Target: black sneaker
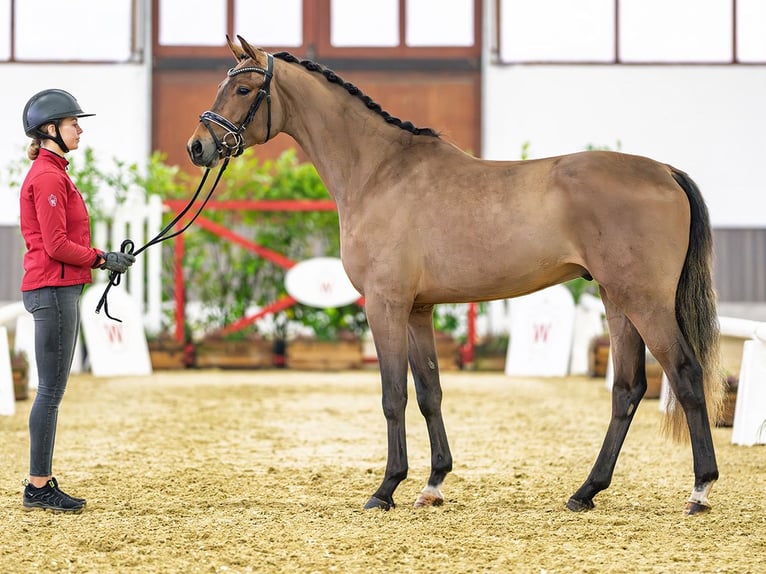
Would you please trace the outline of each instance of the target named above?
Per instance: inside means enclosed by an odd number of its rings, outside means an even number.
[[[86,499],[81,498],[72,496],[62,491],[59,486],[56,478],[52,476],[51,480],[54,488],[66,496],[75,501],[81,503],[84,507],[86,504]]]
[[[76,501],[56,488],[56,484],[53,480],[49,480],[44,487],[38,488],[29,483],[26,484],[23,496],[23,504],[24,510],[43,509],[55,512],[78,513],[82,511],[84,507],[84,503]]]

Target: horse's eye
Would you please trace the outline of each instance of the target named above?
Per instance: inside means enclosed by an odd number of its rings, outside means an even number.
[[[248,88],[244,86],[241,86],[236,89],[238,95],[245,95],[249,94],[251,90]]]

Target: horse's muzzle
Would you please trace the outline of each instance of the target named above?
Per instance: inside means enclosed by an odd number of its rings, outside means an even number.
[[[204,142],[203,139],[195,135],[187,142],[187,152],[192,162],[198,166],[210,168],[215,167],[219,160],[220,156],[215,145],[211,142]]]

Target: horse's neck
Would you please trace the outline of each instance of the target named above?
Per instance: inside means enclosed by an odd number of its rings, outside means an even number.
[[[394,138],[399,130],[387,125],[382,117],[364,108],[361,102],[354,102],[354,97],[338,86],[329,83],[321,76],[295,68],[280,82],[282,88],[280,96],[286,104],[286,117],[283,131],[295,139],[314,165],[340,210],[349,202],[379,164],[384,161],[387,153],[394,153],[397,147]]]

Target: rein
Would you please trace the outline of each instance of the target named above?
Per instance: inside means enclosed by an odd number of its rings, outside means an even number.
[[[217,174],[214,182],[200,206],[191,218],[180,230],[169,234],[170,230],[185,216],[197,199],[211,170],[207,168],[194,194],[182,211],[153,238],[134,252],[135,243],[130,239],[123,240],[120,248],[121,252],[137,255],[151,246],[180,235],[192,224],[201,213],[214,192],[228,164],[230,157],[226,156]],[[97,305],[95,312],[100,313],[102,306],[107,317],[118,322],[123,322],[109,313],[107,297],[111,287],[120,284],[122,272],[110,271],[108,283]]]
[[[190,220],[178,231],[168,234],[171,229],[184,217],[197,199],[210,172],[210,168],[207,168],[193,196],[181,212],[152,239],[136,251],[134,251],[134,242],[129,239],[123,241],[120,248],[121,252],[137,255],[151,246],[181,234],[191,225],[200,214],[213,194],[231,157],[236,157],[244,153],[244,141],[242,135],[252,120],[263,101],[267,102],[267,127],[266,142],[270,138],[271,126],[271,101],[270,86],[273,75],[273,56],[267,53],[267,69],[253,66],[229,69],[227,73],[228,77],[233,77],[239,74],[252,72],[264,74],[264,81],[246,115],[239,126],[217,113],[209,110],[200,114],[200,120],[209,132],[216,146],[219,156],[224,158],[213,184],[202,203]],[[121,280],[121,273],[110,271],[109,280],[96,308],[97,315],[103,307],[107,317],[118,322],[123,322],[109,313],[107,299],[108,293],[112,286],[119,285]],[[211,122],[225,129],[226,133],[219,139],[212,128]]]

